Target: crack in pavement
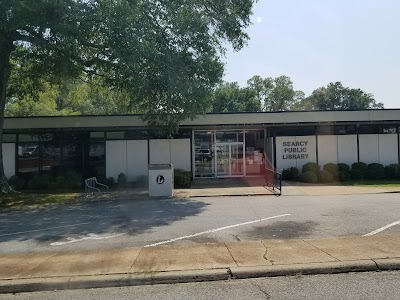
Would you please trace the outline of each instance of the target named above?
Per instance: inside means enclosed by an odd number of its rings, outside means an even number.
[[[261,241],[261,244],[265,247],[265,251],[263,256],[263,260],[264,259],[269,262],[273,265],[273,263],[274,265],[273,260],[268,259],[267,256],[268,249],[266,245],[265,245],[263,241]]]

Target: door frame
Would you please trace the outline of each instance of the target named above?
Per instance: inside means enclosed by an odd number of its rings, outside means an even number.
[[[245,149],[244,142],[219,142],[214,144],[215,148],[215,157],[214,161],[215,167],[214,165],[215,174],[215,178],[229,178],[240,177],[244,177],[246,173],[245,168],[245,152],[244,154]],[[242,163],[243,165],[242,174],[234,175],[232,175],[232,163],[231,165],[232,156],[231,158],[232,153],[232,145],[237,145],[242,146],[242,158],[243,162]],[[225,175],[219,175],[218,172],[218,154],[217,147],[220,146],[228,146],[229,168],[229,173]]]

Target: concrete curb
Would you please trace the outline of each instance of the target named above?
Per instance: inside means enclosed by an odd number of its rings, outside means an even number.
[[[88,276],[79,276],[67,277],[45,278],[15,279],[0,281],[0,294],[9,293],[31,292],[60,290],[114,287],[144,285],[182,283],[208,281],[227,280],[231,277],[229,269],[210,269],[208,270],[174,271],[166,272],[137,273],[127,274],[100,275]]]
[[[160,272],[105,275],[62,277],[20,279],[0,280],[0,294],[43,291],[98,288],[145,285],[161,284],[186,283],[208,281],[227,280],[251,278],[284,276],[305,275],[330,274],[357,272],[383,271],[396,270],[400,270],[400,258],[382,259],[332,262],[284,265],[261,266],[247,267],[238,267],[219,269],[193,270]]]
[[[345,261],[335,262],[313,263],[303,264],[281,265],[250,267],[239,267],[231,268],[231,272],[234,279],[239,279],[263,277],[291,276],[296,275],[334,274],[335,273],[361,272],[374,271],[378,270],[377,264],[371,260],[360,260],[356,261]]]
[[[379,270],[384,271],[396,270],[400,270],[400,258],[387,258],[385,259],[373,259],[373,260],[377,265]]]

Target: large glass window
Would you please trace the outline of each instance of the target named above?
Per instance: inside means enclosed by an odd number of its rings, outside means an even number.
[[[87,162],[85,166],[85,177],[96,177],[101,180],[102,180],[106,177],[105,166],[105,143],[103,142],[91,142],[89,146],[89,153]]]
[[[237,131],[217,131],[216,134],[216,141],[217,143],[234,142],[243,142],[243,130]]]
[[[40,162],[40,171],[42,172],[49,173],[54,176],[58,176],[60,172],[61,158],[60,134],[50,133],[40,134],[40,151],[41,155]]]
[[[215,177],[215,168],[213,148],[214,148],[214,135],[212,130],[207,132],[195,132],[194,139],[195,143],[194,144],[195,150],[194,148],[195,154],[195,177]]]
[[[265,169],[264,148],[264,130],[251,130],[211,131],[195,131],[194,135],[195,167],[195,177],[231,177],[249,175],[262,175]]]
[[[245,151],[246,175],[259,175],[263,174],[265,166],[264,153],[264,130],[250,130],[245,132]]]
[[[18,155],[17,162],[17,173],[21,175],[28,175],[33,174],[39,172],[39,157],[40,159],[39,136],[36,134],[20,134],[19,137],[19,142],[17,148]]]
[[[64,171],[73,171],[82,174],[83,158],[89,156],[85,153],[83,146],[83,142],[89,140],[89,133],[65,133],[63,138],[62,147],[62,163]]]

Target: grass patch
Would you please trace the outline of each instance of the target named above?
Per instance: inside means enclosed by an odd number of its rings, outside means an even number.
[[[45,194],[20,194],[16,194],[0,195],[1,199],[0,200],[0,208],[17,208],[25,206],[33,207],[37,207],[55,204],[61,204],[69,202],[74,200],[81,194],[75,193]]]

